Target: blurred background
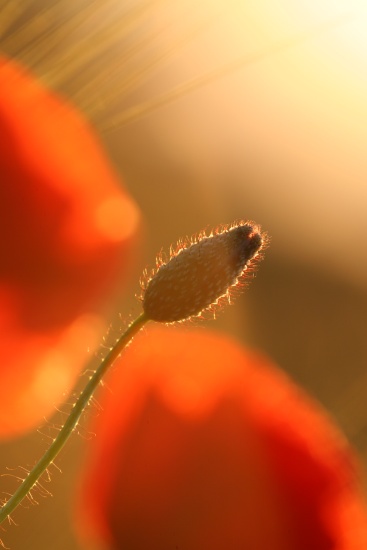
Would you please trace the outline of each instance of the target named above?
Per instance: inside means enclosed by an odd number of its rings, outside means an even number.
[[[43,82],[75,103],[94,125],[113,164],[142,210],[144,223],[143,248],[131,288],[112,308],[126,320],[140,310],[135,298],[141,269],[154,263],[155,254],[180,238],[205,228],[243,218],[257,221],[271,237],[271,245],[251,286],[233,307],[224,310],[215,322],[206,324],[234,335],[250,346],[261,348],[331,413],[367,465],[367,251],[363,236],[367,234],[367,15],[364,1],[310,0],[304,1],[168,0],[57,0],[51,3],[44,0],[0,0],[0,51],[26,64]],[[57,463],[64,473],[55,475],[50,488],[54,497],[40,500],[39,506],[16,514],[19,527],[13,527],[3,536],[5,545],[13,549],[81,549],[72,528],[73,494],[86,436],[74,437]],[[31,465],[47,447],[47,439],[36,432],[15,440],[1,443],[0,469]]]

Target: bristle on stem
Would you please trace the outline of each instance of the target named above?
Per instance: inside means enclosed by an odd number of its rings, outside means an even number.
[[[204,233],[186,243],[179,242],[176,248],[170,247],[170,258],[166,263],[162,261],[162,257],[157,258],[157,269],[146,282],[142,282],[143,292],[143,307],[145,315],[151,320],[168,323],[182,321],[200,315],[207,310],[213,309],[223,297],[229,298],[232,290],[242,282],[246,270],[262,249],[267,239],[265,235],[261,233],[258,226],[249,222],[240,222],[216,231],[208,236]]]

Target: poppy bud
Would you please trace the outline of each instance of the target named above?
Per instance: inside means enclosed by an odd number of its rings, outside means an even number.
[[[224,297],[229,298],[231,290],[237,286],[242,279],[249,264],[258,254],[263,245],[265,239],[261,234],[258,227],[249,223],[240,222],[208,236],[201,234],[196,240],[178,244],[178,250],[172,253],[169,262],[161,264],[146,285],[143,300],[143,309],[149,319],[161,322],[172,322],[184,320],[191,317],[196,316],[218,304],[219,300]]]

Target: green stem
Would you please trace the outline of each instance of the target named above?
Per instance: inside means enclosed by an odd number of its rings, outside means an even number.
[[[27,495],[64,446],[73,431],[77,425],[82,414],[102,378],[106,372],[126,346],[140,329],[150,320],[142,313],[139,317],[132,322],[96,370],[79,396],[70,414],[61,430],[49,448],[23,481],[12,496],[0,510],[0,524],[7,518]]]

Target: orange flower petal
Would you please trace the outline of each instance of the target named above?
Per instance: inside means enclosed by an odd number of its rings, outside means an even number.
[[[0,392],[0,435],[11,434],[42,422],[43,417],[50,414],[62,395],[69,387],[86,358],[86,348],[95,341],[82,341],[68,345],[70,330],[91,318],[90,329],[96,326],[94,312],[99,312],[107,296],[116,285],[117,278],[126,272],[139,222],[139,210],[123,188],[108,162],[91,128],[76,110],[47,89],[21,66],[4,58],[0,58],[0,255],[0,341],[2,382]],[[45,379],[44,364],[53,353],[60,357],[58,374],[45,387],[59,386],[57,390],[33,399],[32,411],[27,405],[22,413],[18,404],[33,397],[26,394],[28,384],[37,384],[39,378]]]
[[[78,521],[85,535],[105,541],[112,548],[127,548],[131,550],[172,548],[224,550],[357,550],[367,547],[367,514],[361,495],[353,456],[346,442],[320,408],[307,397],[265,357],[246,350],[227,337],[201,330],[188,331],[175,328],[152,327],[137,337],[121,359],[108,382],[112,392],[105,392],[99,400],[103,410],[91,428],[98,435],[90,445]]]

